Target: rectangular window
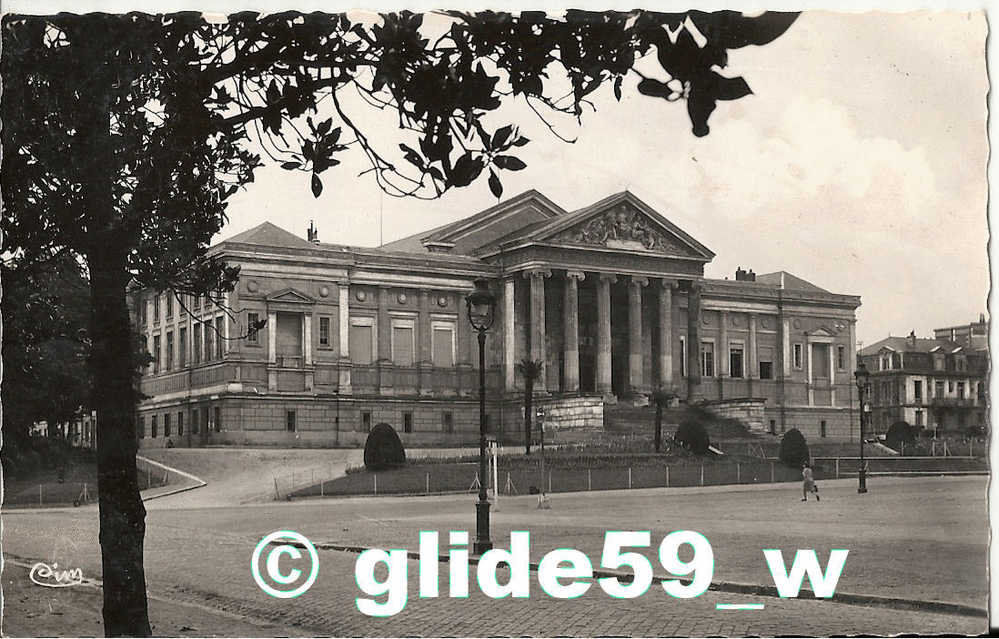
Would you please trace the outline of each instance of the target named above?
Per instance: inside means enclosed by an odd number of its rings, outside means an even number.
[[[141,300],[140,305],[140,320],[141,326],[145,327],[148,323],[148,304],[149,304],[147,300]]]
[[[137,429],[139,439],[145,438],[145,416],[139,416],[138,420]]]
[[[215,432],[221,432],[222,428],[221,411],[220,406],[214,406],[214,424]]]
[[[184,368],[187,364],[187,328],[182,326],[179,330],[178,339],[178,368]]]
[[[161,344],[159,335],[155,335],[153,338],[153,369],[154,373],[160,373],[161,357]]]
[[[160,320],[160,294],[156,294],[154,297],[153,312],[153,321],[154,325],[159,324]]]
[[[166,295],[166,317],[169,321],[173,316],[173,298],[172,294],[168,292]]]
[[[166,346],[165,369],[167,371],[171,370],[173,364],[174,342],[173,331],[167,331],[166,336]]]
[[[914,399],[917,403],[922,401],[922,394],[923,384],[922,380],[914,380]]]
[[[918,409],[915,413],[915,425],[921,427],[924,425],[924,415],[923,411],[918,411]]]
[[[224,320],[222,316],[215,317],[215,325],[216,359],[222,360],[224,355],[224,348],[225,344],[223,339],[224,333],[224,326],[223,322]]]
[[[192,416],[191,429],[192,434],[196,434],[199,432],[200,418],[200,409],[194,408],[192,412]]]
[[[776,420],[774,419],[770,419],[769,422],[769,433],[772,434],[776,434]]]
[[[214,351],[214,342],[213,325],[211,319],[203,321],[204,339],[204,359],[206,362],[212,360]]]
[[[296,410],[286,410],[286,428],[287,432],[296,432],[297,425],[296,424]]]
[[[404,433],[412,433],[413,420],[413,416],[412,412],[404,412],[403,415],[403,427]]]
[[[246,341],[250,344],[258,344],[259,340],[258,331],[255,327],[259,320],[259,314],[254,312],[247,312],[247,334]]]
[[[714,345],[710,342],[702,342],[701,347],[701,373],[703,377],[714,377]]]
[[[319,347],[330,347],[331,343],[330,330],[330,317],[319,317]]]
[[[963,399],[965,398],[965,382],[957,382],[957,388],[958,398]]]
[[[739,345],[730,347],[730,376],[734,378],[740,378],[744,377],[743,360],[743,347]]]
[[[839,345],[837,348],[837,368],[840,372],[846,370],[846,350],[845,346]]]
[[[193,326],[192,355],[192,359],[195,364],[200,363],[201,359],[202,335],[202,328],[201,323],[196,321]]]
[[[201,296],[196,294],[193,298],[193,308],[197,310],[200,309],[201,305]]]
[[[936,381],[934,387],[934,393],[935,397],[942,397],[945,395],[944,388],[944,381]]]
[[[361,420],[362,432],[370,432],[371,430],[372,415],[370,411],[363,411],[361,414]]]
[[[352,363],[356,364],[367,365],[371,364],[374,360],[374,346],[373,342],[374,332],[374,319],[359,317],[350,319],[349,340],[349,350]]]
[[[793,345],[793,367],[796,369],[803,369],[803,347],[801,343],[797,343]]]
[[[934,369],[942,371],[945,367],[945,363],[943,355],[934,355]]]
[[[821,420],[820,423],[820,437],[824,438],[827,437],[827,423],[825,420]]]
[[[442,414],[442,428],[444,433],[454,433],[453,413],[450,411],[444,411]]]
[[[759,361],[759,375],[760,379],[773,379],[773,363],[770,361]]]
[[[392,361],[399,366],[413,366],[414,362],[415,340],[415,324],[413,320],[401,319],[393,319],[391,323],[391,334],[392,346],[391,344]]]
[[[183,436],[184,432],[184,412],[177,412],[177,432],[178,436]]]
[[[432,331],[431,335],[432,343],[432,362],[435,367],[452,367],[455,363],[454,353],[455,349],[455,324],[452,322],[437,321],[432,323]]]
[[[171,414],[167,413],[168,414],[164,414],[163,427],[164,425],[164,437],[171,437]]]
[[[155,439],[158,435],[158,428],[157,415],[151,415],[151,437]]]
[[[954,391],[954,381],[952,380],[948,380],[948,393],[953,393]]]

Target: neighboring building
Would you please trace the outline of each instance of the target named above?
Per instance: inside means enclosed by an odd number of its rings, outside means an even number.
[[[889,337],[861,350],[860,357],[870,372],[871,392],[871,425],[875,433],[884,433],[895,421],[905,421],[911,425],[943,431],[966,431],[968,427],[986,425],[988,353],[951,340],[917,338],[913,332],[907,337]],[[952,329],[935,329],[937,335]]]
[[[533,190],[466,218],[374,249],[321,243],[313,227],[305,240],[268,222],[213,246],[208,253],[242,269],[237,289],[223,297],[230,314],[204,299],[180,299],[153,291],[133,291],[136,320],[154,359],[143,379],[138,427],[142,446],[219,444],[359,445],[375,423],[391,423],[407,445],[477,440],[478,427],[477,343],[463,301],[477,279],[487,279],[499,301],[486,344],[488,427],[495,436],[519,442],[522,381],[515,366],[524,357],[547,362],[537,386],[548,418],[562,428],[602,428],[603,408],[619,401],[642,405],[655,387],[674,388],[681,397],[710,401],[719,412],[751,414],[754,427],[777,432],[796,426],[810,437],[857,437],[852,402],[856,296],[833,294],[785,272],[757,276],[740,268],[734,280],[706,279],[702,273],[715,254],[627,191],[570,213]],[[263,319],[267,325],[256,334],[247,329]]]
[[[973,350],[988,350],[988,326],[984,314],[980,314],[979,321],[963,325],[934,329],[934,337],[939,340],[947,340],[958,343]]]
[[[56,424],[50,424],[44,420],[33,423],[29,434],[33,437],[60,437],[66,440],[73,446],[87,448],[96,449],[97,425],[97,411],[86,412],[82,410],[79,416],[70,421]]]

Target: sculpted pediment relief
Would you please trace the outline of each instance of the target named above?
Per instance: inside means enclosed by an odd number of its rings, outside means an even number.
[[[691,248],[629,203],[621,203],[616,206],[592,217],[582,223],[559,232],[551,238],[552,242],[632,250],[642,250],[671,255],[690,256],[698,256]]]

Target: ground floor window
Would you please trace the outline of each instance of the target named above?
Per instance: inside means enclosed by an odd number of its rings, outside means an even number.
[[[701,373],[703,377],[714,377],[714,356],[713,343],[709,342],[702,342],[701,347]]]
[[[773,363],[770,361],[759,361],[759,375],[760,379],[773,379]]]
[[[151,437],[155,439],[158,435],[158,429],[157,416],[153,415],[151,418]]]
[[[297,427],[296,420],[296,410],[286,410],[286,428],[287,432],[296,432]]]
[[[404,412],[403,415],[403,427],[404,433],[412,433],[413,419],[413,414],[410,412]]]
[[[183,412],[177,412],[177,416],[178,436],[183,436],[184,432],[184,416]]]
[[[370,432],[371,428],[372,415],[370,411],[365,411],[361,413],[361,424],[363,432]]]
[[[443,432],[448,433],[454,433],[453,413],[449,411],[444,411],[442,417],[442,424]]]
[[[742,345],[730,346],[730,376],[734,378],[740,378],[744,377],[743,360],[743,349]]]
[[[825,420],[821,420],[820,423],[820,437],[824,438],[827,437],[827,423]]]
[[[171,414],[164,414],[164,437],[171,437]]]
[[[145,438],[145,419],[143,415],[138,418],[138,426],[137,430],[139,439]]]
[[[915,425],[920,427],[924,425],[924,415],[923,411],[917,410],[915,413]]]
[[[214,409],[214,418],[215,432],[221,432],[222,428],[221,409],[217,405]]]
[[[200,412],[198,408],[194,408],[192,414],[192,419],[191,430],[192,434],[197,434],[199,431],[200,416]]]

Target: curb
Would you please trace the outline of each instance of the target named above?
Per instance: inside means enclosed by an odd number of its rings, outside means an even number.
[[[190,480],[196,482],[195,485],[183,486],[160,493],[141,497],[141,501],[144,502],[196,489],[207,485],[207,482],[196,476],[140,455],[136,455],[136,459],[148,464],[152,465]]]
[[[849,605],[876,606],[907,610],[914,610],[983,618],[988,618],[988,610],[963,604],[930,600],[922,600],[855,593],[836,592],[832,598],[816,598],[813,591],[802,587],[799,598]],[[776,586],[720,581],[710,583],[708,590],[741,594],[749,594],[786,599],[779,595]],[[317,549],[338,551],[358,554],[374,549],[369,547],[318,542],[313,544]],[[599,569],[592,570],[593,578],[614,577],[625,583],[630,582],[635,576],[631,573]],[[673,580],[678,578],[673,576],[653,573],[653,580]],[[305,545],[294,542],[284,543],[273,541],[269,545],[291,545],[305,550]],[[469,565],[477,565],[482,557],[470,555],[468,559]],[[439,563],[449,563],[449,555],[439,553],[438,558]],[[407,551],[407,556],[411,559],[419,559],[419,552]],[[538,562],[529,562],[529,569],[535,573],[538,569]]]

